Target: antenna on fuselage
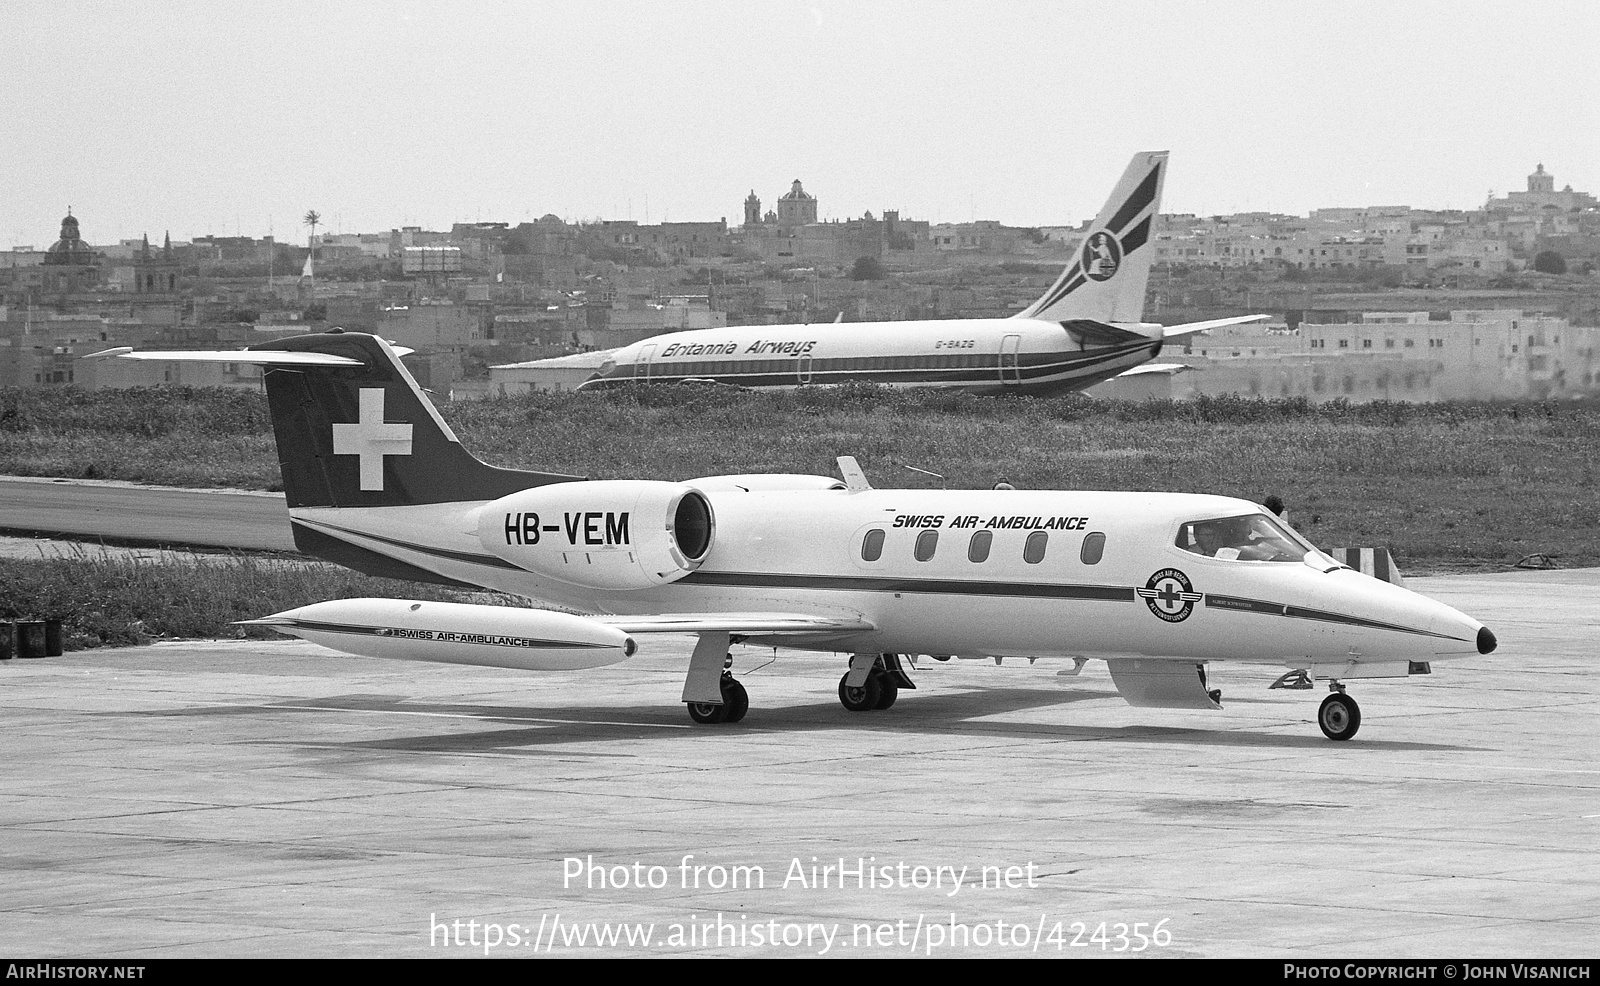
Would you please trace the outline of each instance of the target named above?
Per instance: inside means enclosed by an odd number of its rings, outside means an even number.
[[[903,465],[904,468],[911,471],[938,479],[943,487],[945,483],[945,477],[941,474],[909,465]]]
[[[841,473],[845,481],[847,490],[851,492],[857,492],[869,490],[872,488],[863,471],[853,456],[839,456],[836,460]]]

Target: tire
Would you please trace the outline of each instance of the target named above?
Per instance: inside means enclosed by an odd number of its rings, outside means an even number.
[[[725,675],[722,680],[722,689],[726,712],[724,723],[738,723],[744,718],[749,708],[749,699],[748,694],[744,686],[730,675]]]
[[[881,683],[877,673],[869,674],[863,685],[858,688],[851,688],[846,685],[849,675],[848,671],[841,679],[838,692],[841,703],[848,711],[859,712],[875,710],[881,698]]]
[[[729,711],[729,705],[725,704],[695,703],[687,703],[687,707],[690,718],[695,722],[701,724],[718,724],[726,721]]]
[[[887,710],[895,704],[898,696],[899,686],[892,676],[884,672],[874,672],[873,677],[879,678],[880,692],[879,698],[874,708],[878,710]]]
[[[1359,706],[1354,699],[1343,693],[1335,693],[1329,695],[1320,706],[1317,719],[1319,727],[1330,740],[1343,741],[1351,739],[1358,731],[1361,721]]]

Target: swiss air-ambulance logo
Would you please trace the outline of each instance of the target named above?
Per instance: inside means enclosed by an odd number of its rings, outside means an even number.
[[[1138,595],[1145,600],[1152,613],[1164,621],[1174,623],[1183,621],[1193,612],[1194,603],[1202,599],[1202,594],[1193,591],[1191,582],[1183,572],[1177,569],[1167,568],[1158,571],[1151,576],[1144,587],[1136,590]]]
[[[1083,247],[1081,263],[1084,272],[1089,279],[1096,281],[1105,281],[1114,276],[1119,268],[1122,255],[1121,245],[1111,233],[1102,230],[1089,236]]]
[[[386,455],[411,455],[413,426],[409,423],[384,423],[385,390],[381,388],[361,388],[359,394],[359,414],[357,423],[336,423],[332,425],[334,455],[358,455],[360,460],[360,490],[365,491],[380,491],[384,489],[383,460]]]

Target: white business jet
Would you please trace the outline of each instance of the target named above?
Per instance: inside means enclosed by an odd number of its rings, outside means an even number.
[[[1171,373],[1185,368],[1180,364],[1149,364],[1167,341],[1212,328],[1265,319],[1262,314],[1167,326],[1141,322],[1154,247],[1151,242],[1167,167],[1167,151],[1137,153],[1081,243],[1078,254],[1044,295],[1014,317],[738,327],[686,331],[655,336],[615,351],[579,389],[618,387],[640,383],[713,382],[751,388],[783,388],[860,381],[895,387],[948,388],[979,392],[1056,394],[1083,389],[1112,377],[1145,373]]]

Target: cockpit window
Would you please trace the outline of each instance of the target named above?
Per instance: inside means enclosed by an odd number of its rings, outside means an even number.
[[[1265,514],[1252,514],[1234,517],[1195,521],[1181,525],[1176,544],[1188,552],[1228,560],[1298,562],[1312,549],[1286,528]]]

